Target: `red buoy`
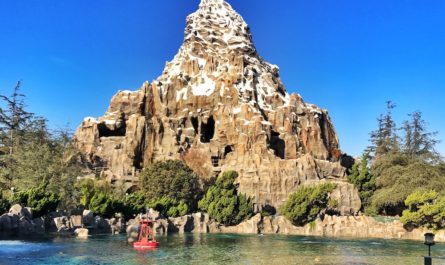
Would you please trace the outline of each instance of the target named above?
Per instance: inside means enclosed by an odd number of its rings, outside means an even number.
[[[153,228],[154,224],[153,221],[147,220],[143,220],[141,221],[140,222],[140,228],[138,241],[134,242],[133,247],[138,250],[144,250],[151,249],[159,247],[159,243],[155,238],[155,232]]]

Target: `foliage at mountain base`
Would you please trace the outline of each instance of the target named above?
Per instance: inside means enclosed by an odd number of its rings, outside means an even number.
[[[335,202],[329,200],[329,194],[338,186],[334,183],[325,183],[313,186],[300,186],[294,193],[290,194],[286,202],[280,209],[281,214],[282,214],[295,225],[302,226],[316,219],[318,215],[329,208],[329,206],[336,206]]]
[[[248,198],[243,194],[239,194],[234,183],[239,174],[234,171],[229,171],[221,174],[217,179],[215,184],[211,186],[203,198],[198,202],[198,208],[208,213],[210,217],[214,219],[218,222],[225,225],[236,225],[249,218],[253,215],[253,205],[250,198]]]
[[[405,201],[405,204],[408,209],[403,211],[403,214],[400,220],[405,226],[420,227],[424,227],[430,229],[436,230],[445,228],[445,196],[439,195],[436,191],[432,190],[419,190],[409,195]]]

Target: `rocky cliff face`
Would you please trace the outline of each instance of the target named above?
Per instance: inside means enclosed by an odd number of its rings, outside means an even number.
[[[110,181],[122,179],[157,160],[172,159],[184,159],[189,162],[199,156],[199,164],[214,173],[235,169],[240,175],[238,180],[240,190],[255,199],[258,207],[265,205],[278,206],[300,185],[315,183],[323,180],[336,181],[339,185],[337,195],[344,213],[356,212],[361,206],[356,190],[345,181],[345,169],[339,164],[339,143],[336,133],[326,110],[304,102],[300,95],[287,93],[280,79],[278,67],[263,60],[254,46],[249,28],[243,19],[229,4],[222,0],[202,0],[197,11],[187,17],[184,41],[173,60],[167,63],[161,76],[151,83],[146,82],[137,92],[120,91],[113,98],[106,114],[98,119],[86,118],[74,136],[79,148],[87,154],[92,168],[100,168]]]

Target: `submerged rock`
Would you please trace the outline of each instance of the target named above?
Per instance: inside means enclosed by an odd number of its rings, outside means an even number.
[[[74,233],[78,239],[79,238],[84,239],[88,238],[89,234],[89,230],[85,228],[77,228],[74,232]]]

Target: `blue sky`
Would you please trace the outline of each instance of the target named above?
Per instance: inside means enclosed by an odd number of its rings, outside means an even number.
[[[368,133],[375,128],[377,115],[384,111],[385,101],[390,99],[396,102],[395,118],[400,124],[407,114],[416,110],[422,111],[430,129],[440,131],[438,139],[445,140],[445,1],[439,0],[260,0],[228,0],[231,5],[242,15],[250,26],[257,49],[266,60],[280,66],[282,79],[288,91],[300,93],[306,101],[328,109],[340,138],[343,151],[358,156],[367,145]],[[23,80],[23,92],[27,94],[29,110],[48,118],[52,127],[62,127],[68,123],[75,129],[85,116],[100,116],[105,112],[111,97],[119,89],[136,89],[146,80],[151,81],[161,74],[166,61],[171,60],[182,42],[186,16],[197,8],[200,0],[132,0],[128,1],[110,0],[1,0],[0,5],[0,94],[8,94],[17,80]],[[445,156],[445,143],[441,142],[437,149]]]

